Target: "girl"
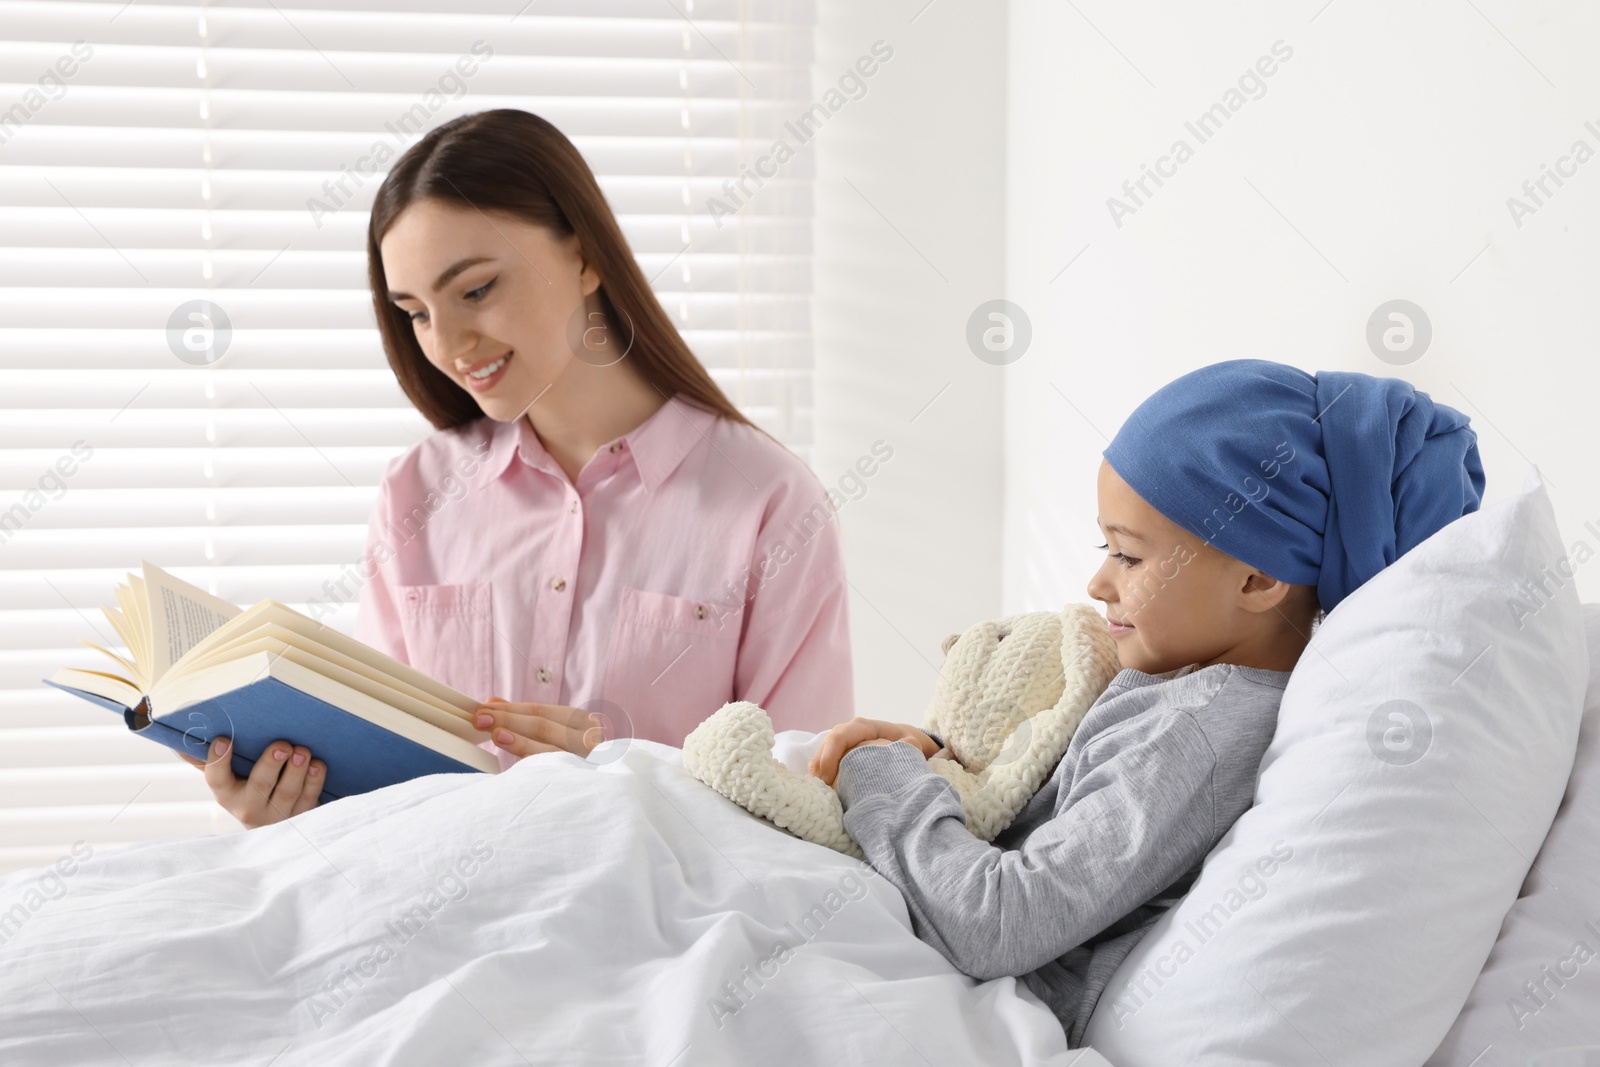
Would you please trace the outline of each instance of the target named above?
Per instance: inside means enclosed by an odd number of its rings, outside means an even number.
[[[1018,975],[1061,1019],[1070,1047],[1078,1048],[1099,996],[1128,952],[1197,878],[1202,861],[1253,800],[1258,765],[1272,738],[1282,691],[1318,617],[1406,551],[1479,504],[1485,479],[1468,419],[1401,381],[1346,373],[1307,373],[1276,363],[1244,359],[1203,368],[1168,385],[1138,407],[1105,451],[1098,482],[1099,521],[1109,554],[1087,589],[1104,604],[1123,668],[1086,714],[1050,780],[991,845],[968,834],[955,790],[925,765],[941,741],[912,726],[858,719],[829,733],[810,764],[812,772],[835,785],[846,810],[845,825],[872,865],[904,893],[918,935],[975,978]]]
[[[699,364],[649,288],[595,179],[575,147],[547,121],[520,110],[493,110],[439,125],[397,160],[376,194],[368,231],[368,276],[384,350],[404,392],[438,431],[389,464],[370,520],[355,636],[484,702],[475,719],[504,768],[526,754],[562,750],[584,755],[607,733],[678,745],[694,726],[730,699],[758,702],[781,728],[820,730],[851,715],[853,705],[846,590],[839,539],[826,493],[802,461],[743,417]],[[218,801],[248,827],[277,821],[316,806],[324,765],[302,746],[275,742],[243,780],[231,772],[225,737],[202,766]]]

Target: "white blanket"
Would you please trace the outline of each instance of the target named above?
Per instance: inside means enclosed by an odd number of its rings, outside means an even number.
[[[611,742],[585,761],[562,753],[528,758],[498,776],[440,775],[329,804],[286,823],[245,833],[99,850],[58,885],[36,870],[0,877],[0,906],[12,915],[0,953],[0,1062],[7,1064],[242,1063],[268,1064],[722,1064],[897,1063],[1090,1065],[1097,1055],[1067,1051],[1060,1026],[1042,1003],[1011,977],[981,983],[954,970],[934,949],[915,938],[899,891],[863,864],[765,825],[680,770],[678,750],[646,742]],[[785,733],[777,755],[801,768],[813,735]]]

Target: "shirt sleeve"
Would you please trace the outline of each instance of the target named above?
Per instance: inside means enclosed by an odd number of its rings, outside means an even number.
[[[379,484],[369,520],[364,553],[357,565],[357,575],[361,583],[353,635],[358,640],[401,661],[409,664],[398,607],[394,592],[392,548],[384,540],[382,532],[389,528],[389,480],[387,475]]]
[[[845,827],[873,867],[902,891],[919,937],[933,945],[958,969],[979,979],[1024,975],[1080,945],[1169,886],[1203,859],[1213,840],[1212,770],[1217,760],[1194,717],[1181,712],[1130,721],[1084,746],[1076,759],[1081,770],[1058,814],[1028,835],[1017,849],[1001,849],[970,834],[955,788],[928,768],[925,758],[907,743],[856,747],[841,760],[836,787],[846,810]]]
[[[792,494],[766,517],[751,574],[769,575],[746,605],[747,615],[734,678],[735,699],[752,701],[768,712],[775,730],[822,731],[854,715],[852,662],[848,618],[848,586],[845,580],[837,518],[819,484],[808,475],[803,490]]]

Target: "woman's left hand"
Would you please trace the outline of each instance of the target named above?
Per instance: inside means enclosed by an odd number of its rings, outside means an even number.
[[[584,757],[604,739],[599,719],[580,708],[540,703],[510,702],[493,696],[475,712],[474,724],[478,729],[488,731],[495,745],[520,757],[551,751],[566,751]]]

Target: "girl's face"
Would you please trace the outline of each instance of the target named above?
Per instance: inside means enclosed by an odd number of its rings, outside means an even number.
[[[1221,552],[1164,517],[1137,495],[1106,461],[1101,463],[1097,486],[1099,522],[1109,555],[1086,587],[1090,596],[1104,603],[1122,665],[1155,675],[1194,663],[1204,665],[1252,641],[1259,629],[1265,605],[1253,598],[1256,573],[1248,565]]]
[[[391,301],[410,316],[417,341],[430,362],[475,398],[486,415],[498,421],[515,421],[566,372],[576,356],[569,336],[582,337],[587,307],[601,284],[597,272],[585,262],[575,234],[562,237],[546,228],[500,212],[487,214],[471,207],[425,198],[402,211],[379,243]]]

